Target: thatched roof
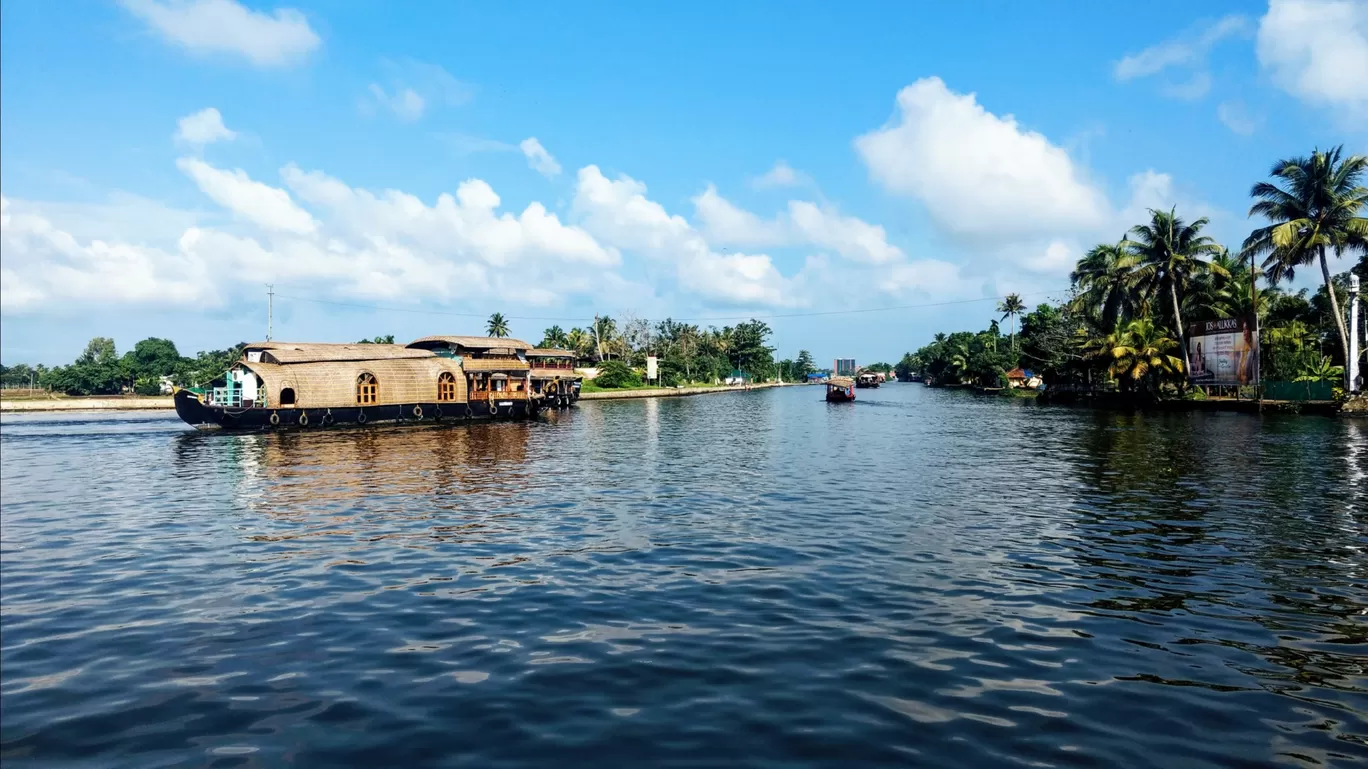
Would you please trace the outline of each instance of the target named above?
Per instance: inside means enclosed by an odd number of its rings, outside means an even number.
[[[427,350],[413,349],[393,344],[350,344],[261,342],[247,345],[244,349],[244,356],[249,352],[260,351],[264,353],[263,360],[269,363],[290,364],[317,362],[407,359],[433,357],[433,353]]]
[[[468,372],[507,371],[526,371],[530,367],[527,362],[516,359],[494,359],[464,358],[461,363],[462,367]]]
[[[408,345],[409,347],[429,349],[433,347],[448,345],[467,349],[480,350],[496,349],[527,350],[533,349],[531,345],[521,340],[506,337],[450,336],[437,335],[425,337],[415,340]]]
[[[557,379],[575,381],[583,379],[583,375],[571,370],[564,369],[542,368],[534,366],[531,370],[531,374],[534,379],[552,380]]]
[[[456,387],[456,403],[466,402],[466,380],[457,361],[433,355],[415,358],[378,359],[359,361],[330,361],[300,362],[283,365],[274,363],[241,361],[238,365],[254,372],[261,378],[268,407],[280,406],[281,389],[294,389],[295,407],[304,408],[346,407],[357,405],[357,380],[364,372],[373,375],[378,383],[378,405],[432,403],[438,401],[438,380],[442,373],[452,373]]]
[[[539,357],[575,357],[574,351],[554,348],[535,348],[526,352],[526,356],[530,358]]]
[[[839,376],[837,377],[832,377],[828,380],[828,384],[834,386],[848,388],[854,386],[854,380],[849,377]]]

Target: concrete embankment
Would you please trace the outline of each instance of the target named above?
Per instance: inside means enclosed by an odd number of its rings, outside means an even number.
[[[168,397],[82,397],[39,399],[0,400],[0,412],[9,413],[56,411],[81,411],[174,409],[173,398]],[[749,386],[731,386],[680,388],[665,388],[591,392],[581,394],[581,400],[601,400],[687,396],[711,393],[743,391],[790,385],[766,384],[757,384]]]

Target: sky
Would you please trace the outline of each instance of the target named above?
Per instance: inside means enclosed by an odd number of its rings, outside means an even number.
[[[112,336],[122,351],[146,336],[170,337],[185,354],[266,337],[269,283],[275,340],[344,342],[390,333],[401,341],[435,333],[482,333],[489,313],[503,312],[515,336],[536,343],[546,327],[586,325],[595,314],[728,325],[753,316],[769,323],[778,355],[892,361],[943,331],[983,329],[995,316],[996,298],[1015,291],[1030,305],[1066,295],[1070,268],[1092,244],[1114,241],[1156,207],[1209,218],[1208,232],[1235,250],[1251,229],[1248,191],[1280,159],[1342,144],[1348,153],[1368,153],[1368,0],[886,3],[549,3],[173,0],[6,0],[0,21],[0,361],[64,364],[93,336]]]

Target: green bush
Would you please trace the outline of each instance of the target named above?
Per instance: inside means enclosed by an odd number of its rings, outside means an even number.
[[[641,377],[632,369],[620,360],[610,360],[602,363],[599,367],[599,372],[592,382],[599,387],[610,388],[638,387],[642,385]]]

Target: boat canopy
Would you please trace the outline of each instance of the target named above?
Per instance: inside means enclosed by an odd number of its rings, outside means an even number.
[[[833,377],[828,380],[828,385],[834,387],[848,388],[854,386],[854,380],[849,377],[839,376],[837,377]]]

